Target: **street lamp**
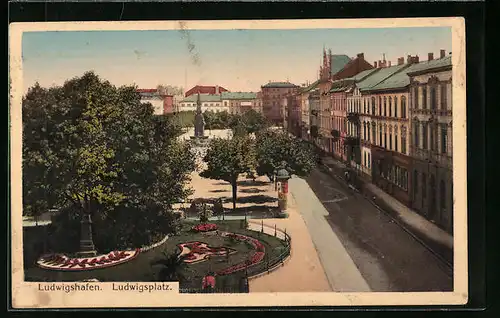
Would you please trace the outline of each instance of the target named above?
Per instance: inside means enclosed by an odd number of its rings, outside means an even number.
[[[287,208],[288,185],[288,181],[291,177],[288,171],[285,167],[285,165],[283,162],[282,168],[277,171],[276,178],[280,183],[280,188],[278,194],[278,202],[279,212],[278,216],[284,218],[288,217]]]

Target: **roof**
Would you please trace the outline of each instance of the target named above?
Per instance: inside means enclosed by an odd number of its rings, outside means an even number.
[[[221,99],[227,99],[231,100],[232,99],[236,100],[251,99],[256,99],[257,97],[257,93],[251,92],[222,92],[221,95]]]
[[[411,73],[425,71],[447,66],[451,66],[451,55],[443,58],[412,64],[401,72],[395,74],[385,79],[385,80],[370,88],[370,91],[404,88],[410,84],[410,78],[408,74]]]
[[[219,86],[207,86],[197,85],[192,88],[188,90],[185,94],[186,97],[191,95],[194,94],[200,93],[201,94],[214,94],[216,93],[216,89],[218,88],[220,92],[229,91],[223,87]]]
[[[300,88],[300,93],[304,93],[309,92],[316,88],[319,85],[320,81],[321,80],[317,80],[311,84],[307,86],[303,87]]]
[[[408,64],[401,64],[403,65],[398,65],[379,69],[375,72],[366,77],[362,80],[355,85],[362,91],[370,90],[371,88],[393,75],[408,67]]]
[[[422,73],[432,72],[433,71],[442,68],[452,67],[452,59],[450,55],[441,58],[423,62],[418,64],[419,68],[415,70],[411,70],[406,73],[410,76]]]
[[[203,102],[220,102],[221,100],[221,96],[217,94],[200,94],[200,101]],[[195,95],[191,95],[181,101],[181,103],[184,102],[197,102],[198,94],[193,94]]]
[[[137,89],[135,90],[139,93],[157,93],[158,90],[156,89]]]
[[[351,85],[355,83],[355,81],[351,79],[341,79],[343,80],[338,80],[333,82],[331,88],[329,92],[340,92],[344,91],[350,87],[351,87]]]
[[[345,80],[353,80],[356,82],[358,82],[364,79],[370,75],[381,69],[376,68],[372,68],[361,72],[351,77],[345,78]]]
[[[264,88],[294,88],[298,87],[298,86],[289,82],[270,82],[266,84],[260,87]]]
[[[331,74],[333,75],[337,73],[343,69],[350,61],[351,63],[351,59],[349,56],[345,55],[336,55],[332,54],[331,57]]]

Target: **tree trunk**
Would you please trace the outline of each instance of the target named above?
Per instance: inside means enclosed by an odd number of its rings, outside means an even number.
[[[231,184],[232,186],[232,193],[233,211],[237,210],[236,209],[237,191],[237,177],[233,177]]]

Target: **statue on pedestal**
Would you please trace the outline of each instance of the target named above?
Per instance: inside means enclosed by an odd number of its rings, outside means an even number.
[[[201,104],[200,95],[198,92],[197,101],[197,106],[196,110],[194,128],[195,128],[194,137],[199,138],[204,138],[204,132],[205,122],[203,114],[201,108]]]

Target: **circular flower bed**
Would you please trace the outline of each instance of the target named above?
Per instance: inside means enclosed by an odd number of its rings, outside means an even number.
[[[113,266],[127,262],[135,258],[140,252],[139,248],[133,251],[115,251],[105,255],[101,255],[93,257],[81,258],[71,258],[61,254],[51,254],[42,256],[37,262],[38,266],[45,269],[68,271],[81,271],[97,269]]]
[[[204,232],[213,231],[217,230],[217,225],[213,223],[204,223],[202,224],[198,224],[194,226],[193,226],[192,230],[196,232]]]
[[[244,270],[244,269],[257,264],[263,260],[265,253],[265,246],[258,240],[252,237],[247,236],[239,234],[231,233],[222,233],[222,236],[231,237],[237,240],[241,241],[245,241],[251,244],[254,248],[256,250],[249,259],[245,261],[229,267],[217,272],[216,275],[226,275],[231,274],[238,271]]]

